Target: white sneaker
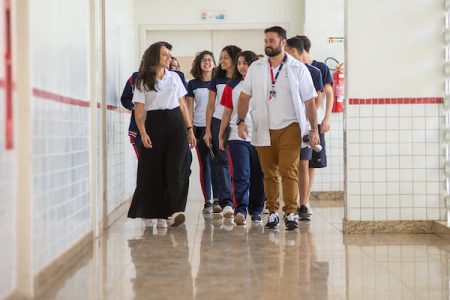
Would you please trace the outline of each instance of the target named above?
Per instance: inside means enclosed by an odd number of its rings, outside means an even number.
[[[246,220],[245,216],[241,213],[237,213],[234,217],[234,220],[237,225],[244,225],[246,224]]]
[[[157,219],[157,226],[155,227],[160,228],[166,228],[168,227],[167,222],[167,220],[165,219]]]
[[[222,211],[222,216],[225,218],[232,218],[234,213],[234,209],[230,206],[225,206]]]
[[[185,216],[183,212],[177,212],[173,214],[169,222],[171,227],[176,227],[184,223],[185,221]]]
[[[156,225],[157,221],[156,219],[143,219],[145,226],[146,227],[154,227]]]

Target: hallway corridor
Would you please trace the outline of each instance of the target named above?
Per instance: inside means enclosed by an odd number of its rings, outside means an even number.
[[[121,218],[96,242],[95,249],[88,249],[76,266],[55,282],[39,299],[348,299],[448,299],[450,241],[436,235],[421,234],[409,235],[355,235],[347,236],[342,234],[343,203],[339,201],[313,201],[314,216],[311,224],[303,223],[299,230],[285,231],[282,226],[279,231],[266,229],[261,225],[249,223],[245,226],[236,226],[217,215],[201,214],[200,203],[190,201],[186,210],[187,220],[186,225],[175,229],[152,228],[144,229],[140,220],[128,220]]]

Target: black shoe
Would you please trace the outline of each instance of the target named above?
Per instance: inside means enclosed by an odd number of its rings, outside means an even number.
[[[267,228],[272,229],[277,228],[279,224],[279,218],[277,213],[272,212],[272,213],[269,214],[268,221],[266,225]]]
[[[311,214],[310,214],[308,209],[305,205],[301,205],[299,209],[298,207],[298,212],[299,220],[302,221],[311,221]]]
[[[212,213],[213,209],[213,205],[208,201],[209,202],[205,202],[204,206],[202,211],[204,212],[202,213]]]
[[[297,228],[298,226],[296,217],[294,213],[289,213],[289,214],[285,216],[285,225],[287,230],[293,230]]]

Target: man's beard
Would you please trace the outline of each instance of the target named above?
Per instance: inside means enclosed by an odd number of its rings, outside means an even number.
[[[265,49],[265,54],[270,57],[273,57],[279,55],[281,53],[282,49],[281,42],[277,48],[267,47]]]

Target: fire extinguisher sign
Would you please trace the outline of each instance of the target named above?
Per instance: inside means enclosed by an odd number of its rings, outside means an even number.
[[[328,37],[328,42],[329,44],[344,43],[344,37]]]

